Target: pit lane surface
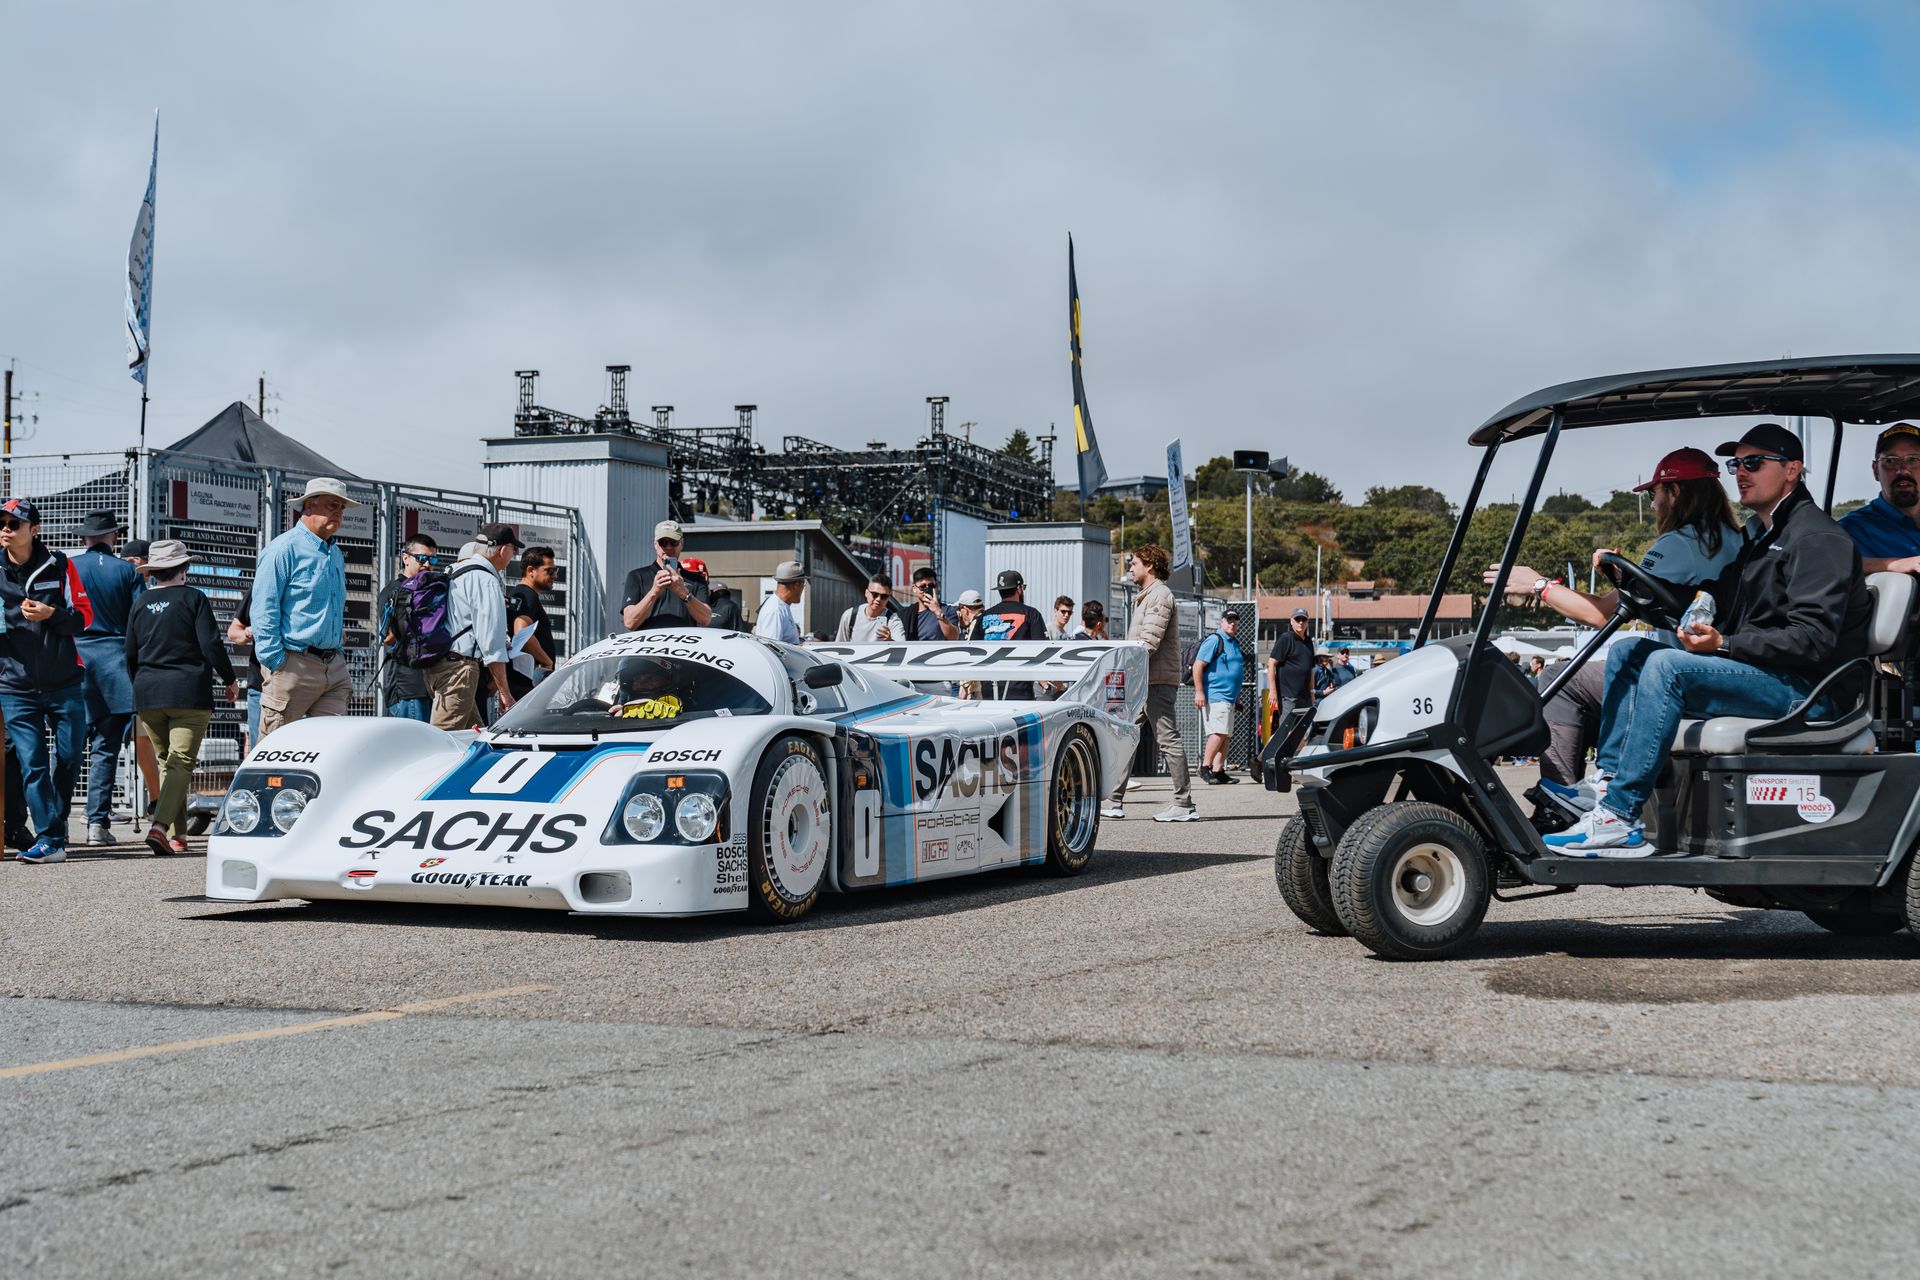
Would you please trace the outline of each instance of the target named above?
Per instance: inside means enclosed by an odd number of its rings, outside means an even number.
[[[610,1267],[638,1273],[1461,1274],[1911,1274],[1920,1258],[1911,1212],[1920,1159],[1920,949],[1908,939],[1841,941],[1792,915],[1732,910],[1685,891],[1598,891],[1494,908],[1475,948],[1449,964],[1392,965],[1305,930],[1280,907],[1269,870],[1276,814],[1292,806],[1249,785],[1200,790],[1203,823],[1155,825],[1165,784],[1146,784],[1104,832],[1093,870],[1067,882],[1022,873],[832,900],[798,927],[767,931],[735,921],[607,921],[525,912],[201,902],[201,862],[81,855],[56,868],[0,864],[7,965],[0,1004],[0,1267],[43,1274],[565,1274]]]

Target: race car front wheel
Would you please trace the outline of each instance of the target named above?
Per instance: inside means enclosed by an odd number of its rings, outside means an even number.
[[[1385,804],[1364,813],[1341,836],[1332,862],[1330,883],[1333,905],[1348,933],[1377,954],[1392,959],[1439,959],[1461,948],[1481,925],[1491,894],[1491,877],[1487,854],[1476,830],[1460,816],[1436,804],[1410,801]]]
[[[792,921],[807,913],[819,896],[834,849],[832,808],[825,764],[817,746],[803,735],[787,734],[776,738],[763,754],[752,788],[749,833],[749,911],[755,916],[768,921]]]
[[[1046,867],[1053,874],[1070,875],[1082,872],[1091,860],[1098,834],[1100,793],[1098,754],[1091,735],[1084,727],[1070,730],[1061,745],[1049,785]]]

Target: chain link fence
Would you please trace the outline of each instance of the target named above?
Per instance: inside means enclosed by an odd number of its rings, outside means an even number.
[[[140,539],[179,539],[195,557],[186,580],[207,595],[223,628],[232,622],[252,586],[257,557],[267,543],[294,523],[294,503],[312,477],[301,472],[157,449],[16,456],[0,461],[0,493],[33,498],[42,514],[41,538],[55,550],[79,550],[77,530],[90,512],[110,511]],[[550,615],[559,656],[581,630],[567,575],[585,542],[574,508],[436,488],[348,478],[348,493],[364,505],[348,509],[336,540],[346,560],[347,592],[344,645],[353,688],[349,714],[374,715],[381,711],[379,592],[398,575],[397,553],[411,536],[428,533],[451,557],[483,523],[497,521],[515,526],[528,544],[550,547],[556,554],[556,581],[542,599]],[[216,709],[201,749],[192,788],[196,794],[223,794],[247,748],[247,710],[216,697]],[[115,791],[117,813],[144,812],[144,788],[136,785],[135,751],[123,751]],[[229,645],[229,655],[245,684],[250,656],[243,646]],[[76,795],[84,797],[87,784],[83,760]],[[509,580],[520,576],[517,560],[505,570]]]

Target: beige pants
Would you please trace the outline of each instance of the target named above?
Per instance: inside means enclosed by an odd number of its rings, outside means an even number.
[[[160,761],[159,796],[151,822],[175,838],[186,839],[186,805],[200,744],[205,735],[212,713],[207,710],[170,708],[139,711],[138,721],[143,734],[152,745]]]
[[[1182,691],[1178,685],[1150,685],[1141,715],[1135,723],[1152,726],[1158,752],[1168,767],[1174,787],[1174,804],[1184,808],[1192,807],[1189,770],[1185,753],[1175,723],[1175,698]],[[1111,799],[1117,803],[1125,797],[1124,780]]]
[[[280,668],[265,675],[262,690],[260,731],[262,740],[284,725],[306,717],[347,715],[349,708],[351,685],[344,653],[338,653],[329,661],[306,652],[289,652]]]
[[[478,721],[477,697],[481,680],[482,664],[476,659],[453,655],[423,670],[433,699],[429,720],[435,727],[451,731],[473,729]]]

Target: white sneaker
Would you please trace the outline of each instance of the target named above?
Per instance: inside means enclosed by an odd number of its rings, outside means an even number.
[[[1176,804],[1152,816],[1156,822],[1184,822],[1198,820],[1197,809],[1192,805],[1184,806]]]
[[[1129,791],[1137,789],[1143,785],[1140,779],[1135,778],[1129,780],[1126,784],[1125,789]]]
[[[1100,817],[1107,818],[1121,819],[1125,816],[1123,806],[1116,804],[1110,804],[1100,807]]]
[[[1621,816],[1604,806],[1597,806],[1564,831],[1544,836],[1544,843],[1553,851],[1579,857],[1642,858],[1652,855],[1652,846],[1645,840],[1643,825]]]
[[[1597,769],[1590,769],[1587,775],[1572,787],[1542,779],[1540,783],[1541,790],[1561,808],[1575,815],[1591,812],[1606,796],[1611,777],[1599,773]]]

